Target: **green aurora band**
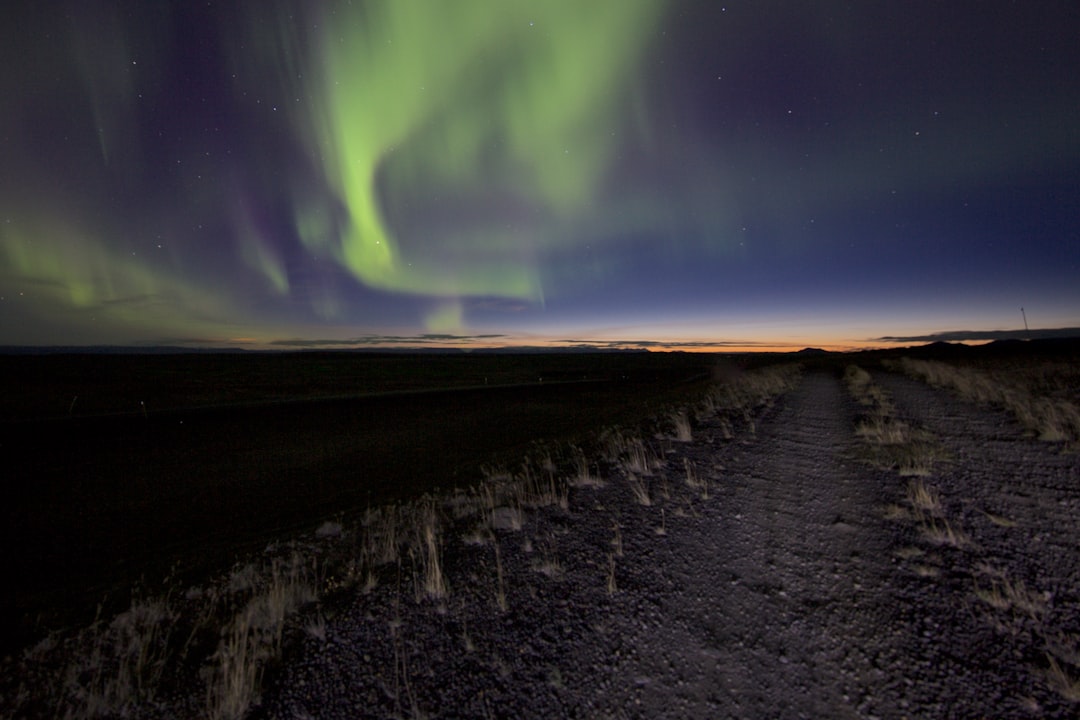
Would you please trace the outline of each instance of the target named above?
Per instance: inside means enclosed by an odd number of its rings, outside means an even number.
[[[329,260],[371,290],[414,297],[429,332],[457,332],[467,326],[466,303],[471,297],[542,303],[553,254],[579,244],[581,229],[596,225],[601,191],[614,155],[641,118],[633,94],[643,85],[637,68],[662,17],[659,0],[552,0],[540,3],[488,0],[339,2],[319,8],[266,0],[241,23],[221,26],[223,70],[232,74],[237,109],[251,97],[278,98],[287,126],[314,168],[287,175],[278,156],[258,162],[263,197],[284,196],[291,205],[295,233],[310,255]],[[322,321],[349,325],[352,312],[332,283],[295,284],[286,251],[264,229],[247,196],[260,194],[235,175],[219,148],[204,153],[199,133],[175,141],[162,157],[140,140],[140,113],[165,97],[159,83],[177,47],[168,34],[176,11],[166,6],[140,7],[133,21],[103,5],[100,12],[80,11],[60,26],[54,53],[25,40],[4,57],[41,56],[26,75],[4,74],[6,95],[30,98],[48,88],[49,102],[69,108],[64,132],[80,143],[56,171],[48,172],[31,150],[15,146],[10,166],[20,168],[20,184],[8,187],[0,230],[0,274],[12,283],[7,294],[32,293],[41,317],[89,318],[121,342],[148,332],[167,336],[239,334],[274,306],[272,298],[301,301]],[[154,167],[166,163],[175,174],[174,194],[148,203],[135,202]],[[213,227],[220,263],[207,269],[198,260],[203,229]],[[0,119],[3,133],[19,138],[30,111]],[[255,279],[228,280],[237,263]],[[52,26],[42,14],[39,28]]]
[[[297,229],[307,248],[329,253],[367,287],[443,299],[426,324],[443,332],[461,320],[459,299],[480,296],[543,302],[543,284],[536,256],[568,241],[557,229],[591,207],[607,171],[630,105],[626,92],[649,31],[659,18],[659,2],[613,0],[490,3],[486,0],[439,3],[411,0],[340,8],[326,23],[313,70],[321,73],[320,93],[310,117],[310,140],[346,218],[336,221],[331,210],[305,202],[296,207]],[[510,231],[493,218],[478,218],[466,233],[433,227],[411,229],[430,236],[414,239],[425,253],[409,252],[409,234],[396,232],[386,218],[385,203],[423,203],[443,195],[466,203],[496,196],[510,205],[526,207],[532,221]]]

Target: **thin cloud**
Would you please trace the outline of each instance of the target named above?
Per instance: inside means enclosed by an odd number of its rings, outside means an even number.
[[[714,341],[685,341],[621,340],[562,339],[554,342],[560,345],[577,348],[616,349],[670,349],[674,348],[714,349],[757,347],[779,347],[774,343],[767,343],[755,341],[722,340]],[[802,347],[793,345],[791,347]]]
[[[464,335],[446,334],[429,334],[414,335],[369,335],[343,339],[285,339],[270,341],[269,345],[281,347],[301,348],[348,347],[401,347],[406,346],[419,347],[484,343],[504,337],[503,335],[493,334]]]
[[[904,336],[884,336],[872,340],[876,342],[905,343],[920,342],[952,342],[1039,339],[1051,339],[1080,337],[1080,328],[1060,328],[1056,329],[1014,330],[971,331],[961,330],[922,335]]]

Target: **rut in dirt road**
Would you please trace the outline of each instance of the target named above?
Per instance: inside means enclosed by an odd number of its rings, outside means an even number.
[[[710,503],[705,519],[670,537],[671,581],[687,583],[662,611],[669,621],[651,632],[637,632],[641,662],[628,670],[638,677],[658,680],[647,684],[648,706],[679,709],[673,715],[752,717],[865,717],[903,711],[902,691],[903,679],[882,669],[897,652],[906,629],[898,622],[891,592],[890,535],[882,520],[881,506],[895,499],[895,481],[852,460],[854,405],[836,376],[812,372],[783,401],[783,406],[758,428],[757,436],[721,471],[717,502]],[[662,679],[677,661],[688,665],[675,670],[684,681],[663,684]]]

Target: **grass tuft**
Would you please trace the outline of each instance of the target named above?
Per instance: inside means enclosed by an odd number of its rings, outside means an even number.
[[[688,458],[684,458],[685,482],[687,487],[698,492],[702,500],[709,500],[709,484],[708,479],[700,476],[697,471],[694,463]]]
[[[1048,665],[1047,676],[1051,686],[1065,699],[1074,703],[1080,702],[1080,678],[1074,677],[1071,672],[1062,667],[1052,655],[1047,652]]]
[[[439,530],[440,522],[434,500],[427,500],[420,509],[419,522],[419,538],[417,544],[423,577],[422,587],[425,596],[435,599],[440,599],[446,596],[449,592],[445,577],[442,571],[441,553],[441,540]]]
[[[627,480],[633,496],[636,502],[643,506],[652,506],[652,500],[649,490],[649,483],[647,479],[638,476],[634,474],[628,474]]]
[[[613,523],[613,536],[611,543],[615,557],[623,557],[624,553],[622,536],[621,531],[621,527],[617,521]]]
[[[690,443],[693,439],[693,435],[689,416],[685,408],[671,414],[670,418],[674,427],[675,439],[679,442]]]
[[[593,472],[592,468],[589,463],[584,454],[579,448],[574,448],[573,452],[574,456],[574,473],[568,481],[572,487],[583,488],[596,488],[603,487],[605,483],[598,474]]]
[[[959,527],[955,527],[946,519],[939,520],[931,517],[928,522],[924,522],[921,527],[922,534],[928,541],[936,545],[946,545],[958,548],[967,547],[970,543],[970,539]]]
[[[919,480],[913,480],[908,483],[907,492],[907,500],[914,510],[919,519],[923,520],[926,515],[935,516],[940,516],[943,510],[940,495],[936,488],[926,484]]]
[[[207,709],[209,717],[224,720],[237,720],[245,715],[258,698],[263,672],[267,663],[280,655],[283,631],[285,620],[303,605],[315,599],[315,594],[303,575],[304,561],[295,553],[287,562],[277,558],[272,562],[269,580],[265,586],[258,589],[226,628],[214,656],[212,678],[207,687]]]

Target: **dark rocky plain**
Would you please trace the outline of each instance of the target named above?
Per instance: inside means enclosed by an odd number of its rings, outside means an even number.
[[[0,445],[4,466],[0,562],[16,580],[0,593],[0,652],[11,652],[57,628],[92,620],[103,598],[110,609],[126,608],[133,583],[155,586],[168,574],[196,583],[274,539],[306,527],[332,514],[413,498],[433,489],[478,481],[481,466],[518,458],[537,440],[564,441],[612,423],[640,420],[666,404],[700,394],[717,363],[703,356],[636,353],[483,355],[310,352],[306,353],[160,354],[0,354]]]
[[[960,718],[1076,718],[1075,678],[1080,636],[1080,551],[1075,540],[1075,519],[1080,508],[1080,461],[1060,446],[1033,440],[1005,413],[972,406],[903,377],[881,375],[903,413],[932,432],[948,453],[921,482],[941,493],[937,523],[948,523],[956,535],[944,538],[917,520],[907,493],[908,478],[866,462],[854,430],[859,410],[834,371],[809,369],[798,387],[736,430],[733,441],[722,424],[701,423],[690,444],[658,439],[664,466],[649,482],[651,505],[640,505],[625,476],[613,470],[602,487],[575,489],[568,511],[549,510],[530,515],[520,531],[501,530],[488,545],[448,547],[449,596],[415,603],[410,589],[391,584],[326,608],[326,627],[293,651],[260,712],[261,717]],[[686,483],[686,463],[708,481],[708,497]],[[506,584],[506,611],[497,606],[496,557]],[[622,553],[612,551],[617,527]]]
[[[481,516],[453,508],[481,499],[481,491],[446,492],[441,500],[441,592],[425,592],[421,554],[405,553],[360,584],[342,583],[303,607],[287,626],[280,659],[268,665],[245,713],[256,718],[455,717],[780,718],[1073,718],[1080,706],[1080,548],[1075,539],[1080,508],[1080,457],[1069,443],[1039,441],[1002,409],[978,405],[881,367],[878,354],[802,357],[799,383],[780,396],[736,413],[692,409],[692,438],[679,438],[667,412],[680,397],[641,392],[670,382],[696,392],[701,370],[684,368],[629,389],[638,413],[583,411],[640,439],[648,467],[632,472],[604,436],[562,435],[583,447],[589,471],[585,481],[569,455],[557,455],[551,475],[568,483],[564,504],[516,505],[496,500]],[[849,364],[864,366],[890,399],[895,418],[933,442],[933,460],[925,472],[905,477],[874,453],[857,431],[867,410],[846,390],[842,373]],[[344,496],[329,493],[330,505],[315,504],[280,530],[322,557],[349,556],[364,530],[360,515],[330,511]],[[130,714],[141,717],[204,716],[208,699],[181,687]],[[513,438],[488,458],[511,475],[534,445]],[[1014,347],[983,352],[982,362],[1058,362]],[[712,379],[736,384],[749,367],[730,361]],[[254,547],[233,537],[234,559]],[[311,533],[317,519],[330,517],[329,532]],[[18,661],[7,661],[4,672],[18,672]]]

